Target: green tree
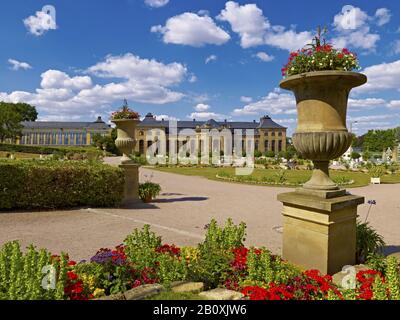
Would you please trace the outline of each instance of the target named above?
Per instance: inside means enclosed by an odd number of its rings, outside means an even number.
[[[364,140],[364,150],[368,149],[369,151],[374,152],[381,152],[389,147],[392,148],[395,146],[396,140],[396,129],[390,129],[388,130],[371,130],[365,135]]]
[[[21,115],[17,112],[15,110],[11,105],[7,104],[0,104],[0,142],[4,142],[6,138],[7,139],[14,139],[20,135],[23,127],[22,128],[21,122],[23,119]]]
[[[97,147],[103,149],[105,146],[105,150],[110,153],[118,155],[120,154],[115,144],[115,140],[117,139],[117,130],[113,129],[110,136],[103,136],[99,134],[94,135],[93,138],[93,145]]]
[[[14,104],[10,104],[15,108],[15,111],[21,115],[22,119],[22,121],[36,121],[38,116],[38,111],[37,113],[36,107],[30,105],[25,103],[18,103]]]

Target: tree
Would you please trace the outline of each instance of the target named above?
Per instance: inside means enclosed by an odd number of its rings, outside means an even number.
[[[30,105],[25,103],[18,103],[14,104],[10,104],[15,108],[16,112],[20,114],[22,118],[22,121],[36,121],[38,116],[38,111],[37,113],[36,107]]]
[[[113,129],[110,136],[103,136],[99,134],[95,134],[93,137],[93,145],[97,147],[103,149],[105,146],[105,150],[110,153],[118,155],[120,154],[115,144],[115,140],[117,139],[117,130]]]
[[[0,104],[0,142],[4,142],[6,138],[7,139],[14,139],[21,135],[22,130],[23,126],[21,125],[22,117],[18,112],[16,112],[12,105],[8,104]]]
[[[387,130],[371,130],[365,135],[364,140],[364,146],[363,144],[364,149],[373,152],[381,152],[389,148],[393,148],[396,143],[396,134],[395,129],[391,129]]]

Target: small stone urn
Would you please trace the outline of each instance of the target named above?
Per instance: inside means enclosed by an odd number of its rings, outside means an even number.
[[[316,190],[339,190],[338,186],[333,182],[329,176],[329,162],[343,155],[350,146],[352,141],[352,134],[348,132],[346,125],[346,118],[348,99],[351,89],[362,85],[367,82],[367,77],[360,73],[341,71],[318,71],[288,77],[280,82],[280,87],[287,90],[293,91],[296,98],[298,117],[298,127],[293,137],[294,148],[307,159],[313,160],[314,168],[311,180],[304,184],[303,189]]]
[[[116,124],[117,128],[117,138],[115,142],[117,147],[123,154],[121,161],[122,164],[132,162],[129,156],[133,151],[136,145],[135,130],[137,126],[140,121],[137,119],[119,119],[117,120],[112,120],[112,122]]]

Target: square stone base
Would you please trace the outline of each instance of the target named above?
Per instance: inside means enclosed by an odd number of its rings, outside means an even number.
[[[124,171],[125,180],[124,191],[124,198],[121,204],[122,206],[127,207],[132,206],[140,202],[139,193],[139,164],[133,164],[125,163],[118,166]]]
[[[347,194],[346,195],[328,199],[320,196],[307,194],[299,192],[292,192],[278,195],[278,200],[283,202],[284,229],[283,236],[283,259],[307,269],[316,269],[325,274],[334,274],[342,270],[342,267],[346,265],[354,265],[356,261],[356,228],[357,206],[364,203],[364,198]]]

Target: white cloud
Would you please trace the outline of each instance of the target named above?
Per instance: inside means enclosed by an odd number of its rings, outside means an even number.
[[[278,114],[292,114],[296,113],[296,104],[295,99],[293,95],[288,93],[281,93],[279,89],[269,93],[258,101],[250,103],[246,105],[242,108],[238,108],[233,111],[233,114],[238,116],[264,114],[264,113],[277,115]]]
[[[369,24],[374,18],[369,16],[366,12],[357,7],[352,7],[352,9],[346,12],[341,12],[335,15],[333,24],[335,28],[340,34],[332,39],[333,44],[338,47],[351,47],[363,49],[367,52],[373,51],[376,49],[376,45],[380,38],[379,34],[371,33]],[[378,25],[383,25],[387,16],[388,12],[383,9],[378,9],[376,16]]]
[[[210,106],[202,103],[201,103],[199,104],[198,104],[194,107],[195,111],[202,112],[206,111],[210,109]]]
[[[168,121],[179,121],[179,119],[175,117],[167,115],[154,115],[155,119],[159,121],[163,120]]]
[[[191,83],[195,83],[197,80],[197,76],[193,74],[192,73],[189,77],[188,81]]]
[[[376,92],[386,90],[399,90],[400,76],[400,60],[397,61],[375,65],[366,68],[362,71],[368,78],[368,83],[358,88],[354,89],[354,93],[362,93]]]
[[[30,33],[36,36],[40,36],[44,34],[46,31],[53,30],[57,29],[56,21],[54,20],[52,16],[44,12],[40,11],[39,11],[34,15],[29,17],[24,20],[24,24]]]
[[[392,109],[400,109],[400,100],[393,100],[388,103],[388,107]]]
[[[151,7],[158,8],[162,7],[168,4],[169,2],[169,0],[145,0],[145,4]]]
[[[245,103],[249,103],[253,101],[253,98],[246,96],[241,96],[240,101],[241,99],[241,102]]]
[[[207,120],[212,119],[217,120],[221,120],[228,119],[229,117],[225,115],[212,112],[194,112],[196,113],[192,113],[187,117],[191,119]]]
[[[387,104],[386,100],[379,98],[354,99],[350,98],[348,101],[348,106],[351,111],[360,111],[373,109],[379,107],[386,106]]]
[[[262,61],[266,62],[270,62],[274,60],[274,56],[270,55],[266,54],[268,53],[262,52],[258,52],[255,56],[261,60]]]
[[[312,37],[311,33],[307,32],[302,32],[298,33],[293,30],[285,30],[285,28],[281,26],[275,26],[271,25],[268,19],[263,15],[263,11],[255,4],[250,4],[240,5],[233,1],[228,1],[223,9],[217,19],[228,22],[230,25],[233,31],[239,35],[241,41],[240,43],[243,48],[246,48],[263,45],[268,45],[289,51],[296,50],[303,47],[311,41]]]
[[[21,69],[24,70],[32,69],[31,65],[25,62],[21,62],[14,59],[8,59],[8,63],[11,64],[11,69],[15,71],[17,71]]]
[[[230,35],[221,28],[216,25],[212,18],[206,15],[204,16],[200,16],[194,13],[186,12],[185,13],[169,18],[164,26],[159,25],[151,27],[151,32],[160,33],[163,35],[163,41],[168,44],[170,43],[174,44],[187,45],[197,47],[201,47],[208,44],[220,45],[225,43],[230,40]]]
[[[205,61],[205,64],[207,64],[213,61],[216,61],[218,59],[216,55],[211,55],[207,57]]]
[[[241,46],[244,48],[248,48],[254,46],[264,44],[264,37],[266,30],[270,28],[270,23],[263,15],[262,10],[258,8],[256,4],[246,4],[242,6],[237,3],[229,0],[225,5],[225,9],[223,9],[217,19],[229,22],[233,31],[239,34],[241,41]]]
[[[90,75],[72,77],[62,71],[54,70],[49,70],[43,73],[40,87],[33,92],[17,91],[9,93],[0,93],[0,100],[11,102],[25,102],[37,106],[40,113],[47,117],[67,117],[73,115],[87,118],[88,115],[94,116],[101,111],[108,111],[114,102],[121,101],[126,98],[131,101],[153,104],[164,104],[178,101],[185,97],[183,93],[173,91],[168,87],[178,85],[185,79],[187,71],[186,67],[178,63],[165,64],[152,60],[142,59],[131,54],[120,56],[108,56],[105,61],[99,63],[89,68],[87,72],[96,76],[107,78],[120,79],[116,81],[109,81],[104,84],[94,84]]]
[[[393,44],[393,50],[394,54],[400,54],[400,40],[395,40]]]
[[[391,13],[389,9],[385,8],[380,8],[376,10],[375,16],[377,25],[380,26],[384,25],[390,22],[391,18]]]

